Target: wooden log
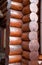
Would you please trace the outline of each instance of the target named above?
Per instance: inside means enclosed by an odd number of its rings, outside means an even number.
[[[13,56],[9,56],[9,63],[14,63],[21,62],[22,58],[21,55],[11,55]]]
[[[25,41],[29,41],[29,39],[28,34],[30,33],[23,33],[22,36],[22,40]]]
[[[39,55],[39,60],[42,60],[42,55]]]
[[[22,44],[22,48],[27,51],[38,51],[39,47],[39,44],[37,40],[33,40],[29,42],[27,41],[23,41]]]
[[[32,3],[38,4],[39,2],[39,0],[35,0],[34,2],[34,0],[30,0],[31,4]]]
[[[30,31],[28,35],[29,39],[30,40],[38,40],[38,32],[32,31],[31,33]]]
[[[23,50],[28,51],[29,50],[29,46],[27,45],[29,45],[29,41],[24,41],[23,40],[22,45]]]
[[[33,13],[31,13],[22,17],[24,18],[22,19],[24,24],[25,23],[32,21],[36,21],[37,23],[38,19],[38,15],[37,14],[32,12]]]
[[[33,31],[31,32],[26,32],[28,33],[24,32],[26,33],[23,32],[22,36],[21,36],[23,41],[35,40],[38,40],[38,32]]]
[[[23,16],[23,20],[22,18],[23,22],[23,23],[27,23],[30,22],[30,18],[29,15],[27,15]]]
[[[22,65],[39,65],[37,60],[33,61],[35,60],[31,61],[23,59],[22,59]]]
[[[38,60],[39,53],[38,52],[38,51],[29,52],[25,51],[23,51],[22,57],[28,60]]]
[[[36,3],[31,3],[29,7],[31,12],[33,12],[37,13],[38,11],[38,5],[34,4]]]
[[[23,5],[25,6],[31,3],[30,2],[29,0],[28,0],[23,0]]]
[[[22,65],[27,65],[23,63],[22,63]]]
[[[29,23],[26,23],[22,25],[22,30],[23,32],[27,32],[30,31],[29,27]]]
[[[31,14],[30,12],[30,20],[32,21],[36,21],[37,23],[38,19],[38,15],[36,13],[32,12]]]
[[[29,50],[34,51],[34,50],[37,51],[39,50],[39,44],[38,40],[31,40],[29,43],[29,49],[31,46],[31,49]]]
[[[23,32],[34,31],[38,31],[38,23],[34,21],[29,22],[31,23],[26,23],[22,25],[22,30]]]
[[[10,50],[9,55],[17,55],[22,54],[22,49],[21,45],[9,45]]]
[[[22,3],[15,2],[11,1],[11,9],[16,10],[17,10],[21,11],[23,8],[23,7]]]
[[[31,13],[30,8],[30,6],[28,5],[25,7],[24,7],[22,11],[24,15],[29,14]]]
[[[15,45],[19,45],[23,42],[22,41],[20,37],[9,37],[9,44],[12,45],[10,44]]]
[[[38,7],[35,3],[31,3],[31,4],[24,7],[22,12],[23,12],[24,15],[29,14],[32,12],[33,12],[37,13],[38,11]]]
[[[13,10],[10,10],[10,17],[13,18],[21,19],[23,16],[22,12]]]
[[[39,65],[37,60],[33,61],[28,61],[28,65]]]
[[[10,65],[21,65],[21,63],[10,63],[12,64],[7,64]]]
[[[21,28],[23,23],[22,24],[22,20],[18,19],[10,18],[10,26],[13,27]]]
[[[10,28],[10,36],[14,36],[19,37],[22,35],[22,31],[21,28],[11,27]]]
[[[23,0],[13,0],[11,1],[22,3]]]
[[[28,65],[28,60],[24,59],[22,59],[22,65]]]
[[[38,31],[38,27],[39,27],[37,22],[33,21],[32,21],[29,23],[29,27],[30,31]]]

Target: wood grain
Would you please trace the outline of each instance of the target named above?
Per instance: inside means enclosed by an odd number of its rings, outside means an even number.
[[[23,22],[23,23],[27,23],[30,22],[30,18],[29,15],[27,15],[23,16],[23,20],[22,18]]]
[[[22,29],[21,28],[11,27],[10,28],[10,36],[12,36],[21,37],[22,33]]]
[[[22,58],[21,55],[15,55],[13,56],[9,56],[9,63],[12,63],[21,62]]]
[[[29,14],[31,13],[30,8],[30,6],[28,5],[24,7],[22,11],[24,15]]]
[[[31,3],[30,2],[29,0],[28,0],[23,0],[23,5],[25,6]]]
[[[11,3],[11,9],[16,10],[17,10],[21,11],[23,8],[23,7],[22,3],[12,2]]]
[[[23,16],[22,12],[18,11],[10,10],[10,17],[13,18],[21,19]]]
[[[12,37],[9,41],[10,46],[11,44],[14,45],[19,45],[23,42],[22,41],[20,37]],[[13,39],[13,40],[12,41],[12,39]]]
[[[22,57],[29,60],[29,59],[32,60],[38,60],[39,53],[37,52],[39,51],[27,52],[28,51],[23,51]]]
[[[23,23],[22,24],[22,20],[20,19],[18,19],[10,18],[10,26],[13,27],[21,28]]]
[[[38,51],[39,47],[39,44],[37,40],[31,40],[33,41],[28,42],[30,41],[24,41],[22,42],[22,46],[23,50],[30,51]]]

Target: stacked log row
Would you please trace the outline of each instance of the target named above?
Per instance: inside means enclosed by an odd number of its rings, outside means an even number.
[[[23,19],[22,32],[22,46],[23,50],[22,57],[22,65],[38,65],[38,58],[39,54],[38,51],[39,47],[38,36],[38,21],[37,23],[38,19],[38,14],[37,16],[38,10],[38,2],[40,1],[36,0],[23,0],[23,6],[24,6],[22,11],[24,16],[23,15],[22,21]]]
[[[10,28],[9,26],[10,31],[9,42],[9,50],[10,48],[9,57],[9,65],[21,65],[22,58],[21,53],[22,55],[22,46],[21,45],[22,41],[21,37],[22,33],[22,16],[23,18],[22,9],[23,9],[22,0],[11,0],[10,15]]]

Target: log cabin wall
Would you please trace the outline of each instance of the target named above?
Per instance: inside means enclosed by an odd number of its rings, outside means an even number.
[[[22,61],[22,65],[38,65],[38,58],[39,54],[38,50],[39,48],[38,35],[38,6],[39,0],[23,0],[23,10],[22,10],[24,17],[23,15],[22,21],[23,19],[22,32],[22,46],[23,50],[22,57],[23,58]]]
[[[21,11],[23,7],[22,7],[22,4],[14,1],[11,1],[11,8],[10,8],[10,26],[9,29],[10,29],[10,37],[9,37],[9,48],[10,48],[10,52],[9,52],[9,65],[13,64],[14,65],[15,64],[15,65],[21,65],[22,55],[21,54],[22,54],[22,47],[21,47],[21,43],[22,43],[21,36],[22,35],[22,29],[21,29],[21,26],[22,26],[22,17],[23,16]],[[20,8],[18,9],[18,7]],[[17,5],[16,4],[17,4]],[[19,5],[18,5],[19,4]],[[16,6],[16,7],[15,6]],[[20,6],[20,7],[19,6]],[[16,7],[17,7],[17,8]],[[19,11],[18,10],[19,10]],[[18,26],[17,26],[18,25]]]
[[[17,1],[19,0],[11,0],[11,4],[10,2],[11,6],[9,10],[8,8],[7,21],[7,41],[6,39],[7,44],[7,48],[6,51],[7,49],[6,54],[7,58],[6,56],[7,60],[6,58],[6,65],[9,64],[7,65],[12,65],[10,64],[15,65],[21,65],[22,57],[22,46],[21,45],[22,41],[21,37],[22,33],[22,16],[23,18],[22,9],[23,9],[22,0]],[[9,18],[8,19],[8,17],[9,17]]]
[[[7,45],[5,46],[7,46],[6,51],[7,49],[6,54],[6,65],[38,65],[38,58],[39,54],[38,51],[39,47],[38,36],[38,5],[39,1],[37,0],[11,0],[11,4],[10,2],[11,5],[9,10],[8,8],[7,19],[7,24],[6,25],[7,31],[6,35],[7,33],[6,39],[7,37],[6,41]]]

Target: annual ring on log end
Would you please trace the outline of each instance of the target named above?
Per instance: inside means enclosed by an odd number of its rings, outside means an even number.
[[[28,60],[38,60],[39,53],[38,52],[38,51],[29,52],[25,51],[23,51],[22,57]]]
[[[23,23],[27,23],[30,22],[30,18],[29,15],[27,15],[23,16],[23,20],[22,18],[23,22]]]
[[[38,23],[34,21],[31,21],[29,24],[30,31],[38,31]]]
[[[24,7],[22,11],[24,15],[32,13],[31,12],[29,4],[28,6]]]
[[[32,31],[33,32],[29,32],[28,37],[29,35],[29,40],[38,40],[38,32]]]
[[[23,0],[23,5],[25,6],[31,3],[30,2],[29,0],[28,0]]]
[[[30,0],[31,4],[32,3],[38,4],[39,2],[39,0]]]
[[[39,42],[36,40],[31,40],[29,43],[29,47],[30,51],[38,51],[39,49]]]

